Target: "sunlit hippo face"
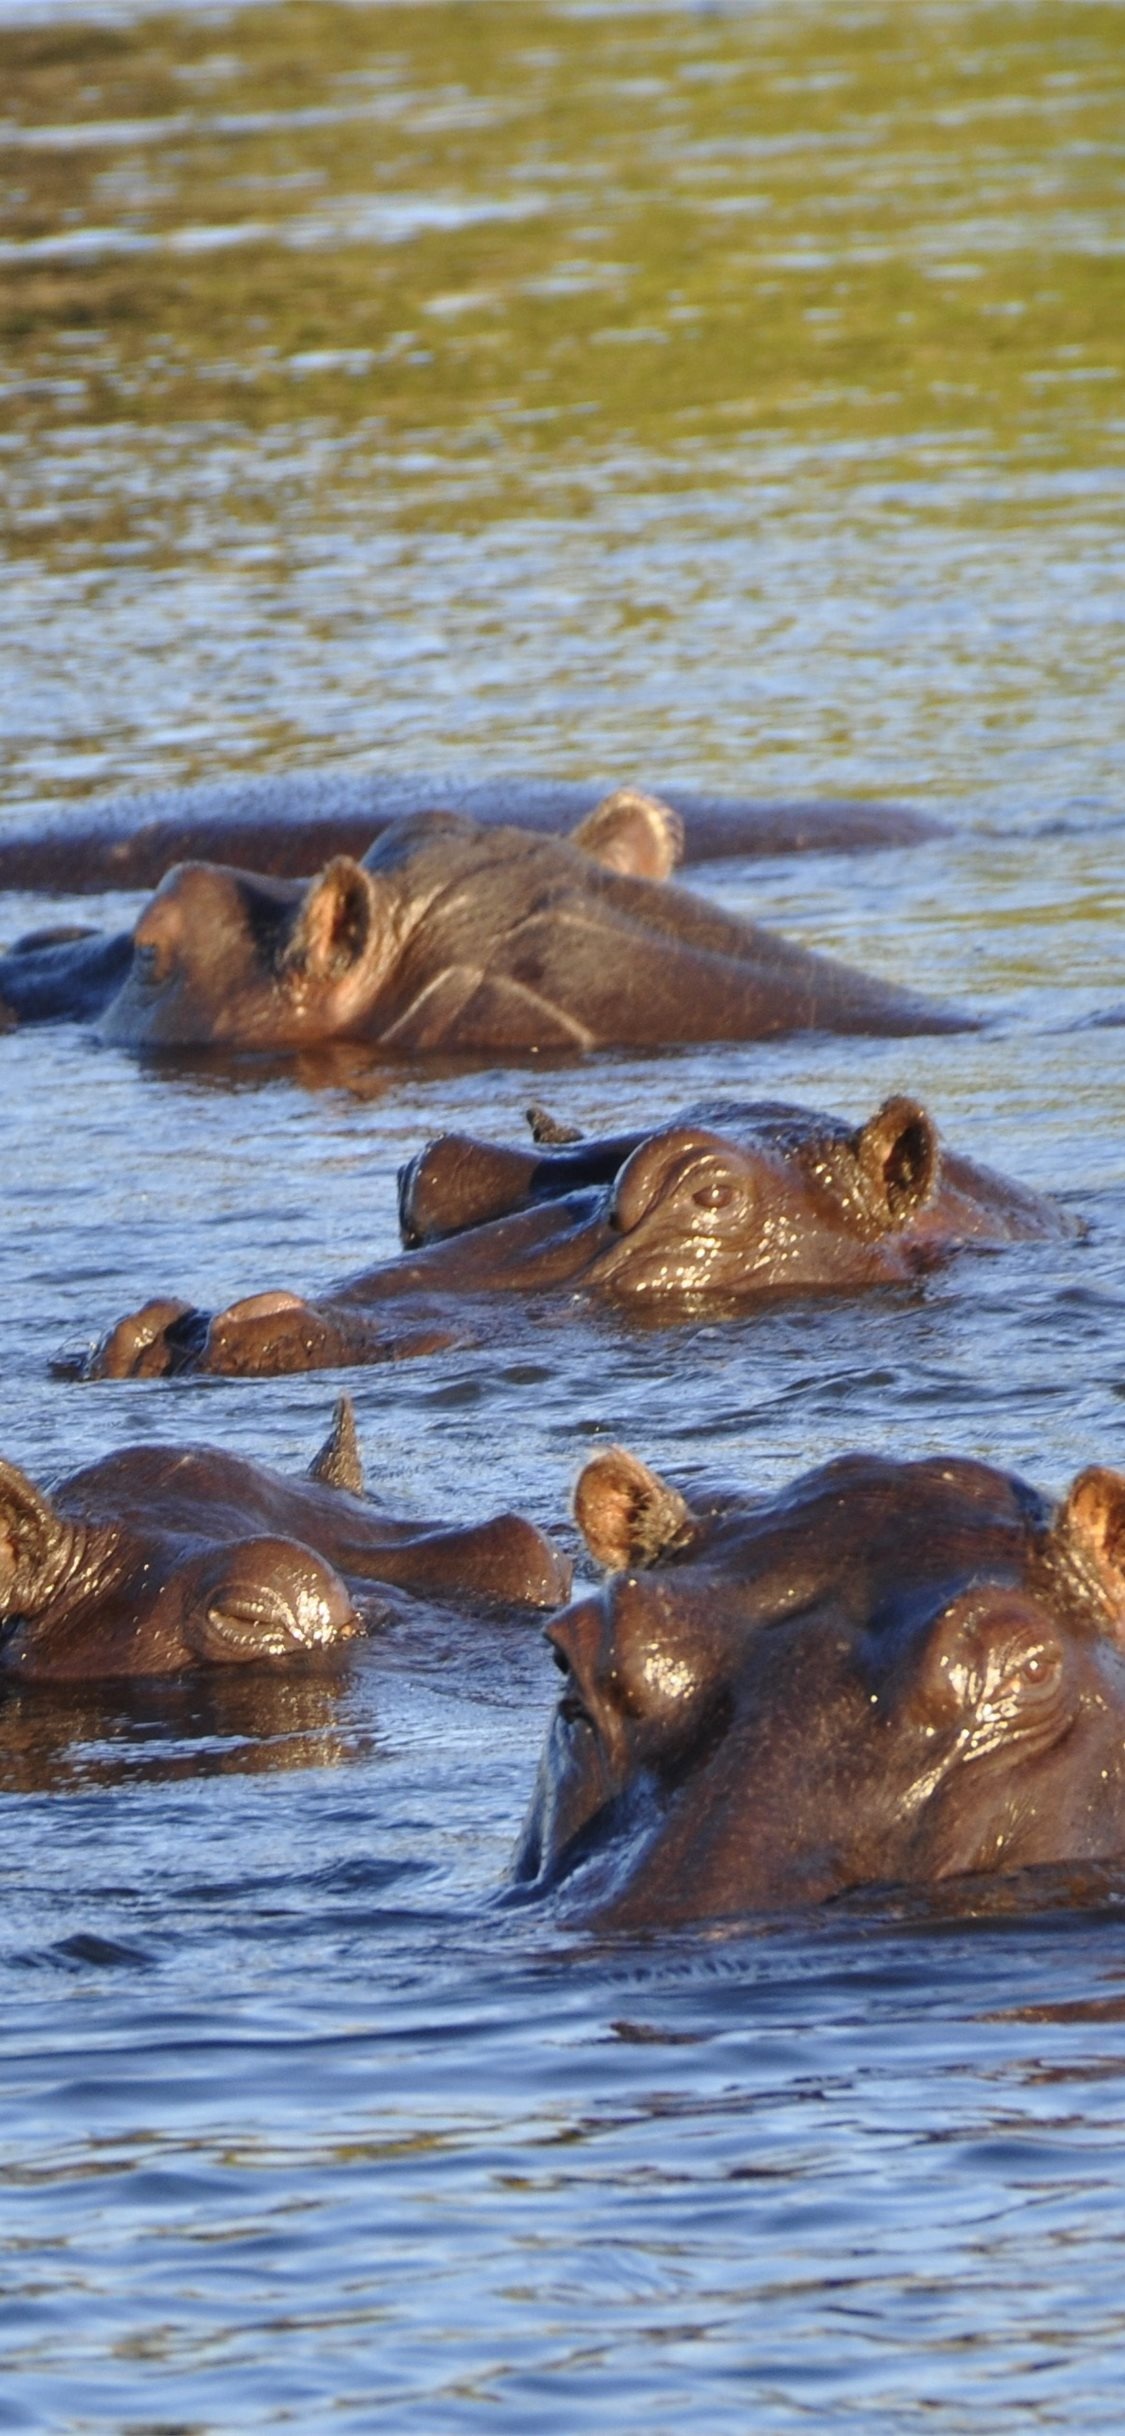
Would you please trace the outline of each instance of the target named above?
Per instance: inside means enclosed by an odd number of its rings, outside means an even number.
[[[862,1282],[909,1272],[908,1229],[934,1193],[939,1164],[936,1134],[924,1110],[912,1100],[889,1100],[858,1133],[801,1111],[765,1113],[754,1136],[689,1125],[671,1126],[650,1136],[624,1161],[609,1191],[606,1214],[614,1239],[593,1264],[590,1278],[618,1295],[642,1299],[676,1293],[733,1293]]]
[[[346,1031],[352,1017],[377,986],[382,944],[375,921],[375,886],[361,865],[339,857],[307,888],[210,863],[183,864],[170,871],[134,926],[132,970],[102,1019],[102,1036],[133,1047],[232,1045],[252,1048],[294,1047]]]
[[[495,968],[507,935],[521,923],[524,896],[536,894],[538,867],[590,873],[596,869],[660,880],[672,869],[682,845],[678,816],[657,800],[627,787],[604,799],[567,843],[499,829],[491,833],[455,813],[421,813],[391,824],[362,863],[340,854],[308,883],[279,881],[211,862],[184,863],[171,870],[135,924],[132,969],[101,1021],[103,1036],[133,1047],[228,1045],[248,1049],[290,1049],[354,1033],[391,1038],[417,1003],[421,1045],[444,1046],[441,1016],[432,1042],[428,1032],[438,1004],[447,1004],[456,1048],[456,1009]],[[525,995],[526,1046],[536,1046],[534,996]],[[509,1009],[496,1037],[504,1045],[512,1017]]]
[[[472,1278],[508,1289],[567,1281],[620,1300],[655,1303],[681,1296],[752,1297],[786,1290],[845,1289],[908,1280],[968,1243],[992,1245],[1063,1238],[1081,1231],[1080,1223],[1045,1197],[942,1146],[932,1119],[917,1100],[896,1094],[857,1127],[819,1110],[768,1102],[704,1104],[651,1129],[585,1137],[537,1105],[527,1110],[534,1146],[449,1133],[429,1142],[399,1173],[399,1218],[404,1249],[430,1249],[473,1235],[476,1247],[459,1266],[456,1250],[425,1265],[429,1280]],[[494,1222],[518,1217],[522,1224],[489,1234]]]
[[[619,1449],[589,1465],[579,1484],[577,1513],[592,1551],[615,1568],[602,1591],[569,1607],[548,1632],[564,1681],[515,1875],[545,1887],[569,1873],[597,1910],[621,1926],[673,1922],[804,1903],[877,1882],[923,1882],[1117,1854],[1125,1848],[1125,1479],[1100,1469],[1081,1475],[1056,1515],[1021,1482],[964,1460],[901,1464],[850,1457],[798,1482],[779,1499],[687,1502]]]
[[[137,923],[132,971],[101,1021],[105,1037],[139,1048],[178,1044],[287,1049],[345,1036],[379,1042],[395,1055],[524,1053],[762,1038],[796,1030],[897,1034],[977,1028],[977,1020],[815,955],[665,882],[679,854],[680,824],[670,808],[627,787],[609,797],[566,839],[438,811],[408,815],[384,830],[360,863],[339,855],[309,884],[257,880],[245,871],[191,862],[170,873]]]

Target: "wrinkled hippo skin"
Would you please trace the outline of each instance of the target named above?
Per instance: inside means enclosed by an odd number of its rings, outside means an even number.
[[[512,1513],[463,1528],[394,1520],[364,1494],[350,1405],[343,1399],[331,1433],[306,1478],[292,1479],[214,1447],[129,1446],[68,1477],[48,1496],[13,1465],[0,1462],[0,1668],[16,1679],[52,1682],[175,1674],[201,1664],[231,1665],[323,1655],[354,1639],[364,1629],[353,1598],[374,1582],[441,1599],[546,1608],[566,1595],[570,1567],[533,1525]]]
[[[1125,1476],[1096,1468],[1081,1474],[1057,1510],[1023,1481],[966,1458],[901,1463],[852,1455],[801,1478],[776,1498],[680,1494],[622,1449],[597,1456],[578,1481],[575,1510],[593,1555],[613,1572],[601,1590],[572,1604],[547,1630],[565,1680],[513,1874],[518,1885],[546,1889],[584,1860],[592,1864],[573,1885],[601,1918],[625,1928],[672,1924],[816,1902],[874,1883],[929,1884],[964,1875],[1113,1857],[1125,1849]]]
[[[391,826],[360,863],[339,856],[305,886],[202,863],[175,868],[137,920],[131,973],[102,1016],[103,1037],[134,1049],[219,1046],[262,1051],[303,1049],[334,1039],[364,1040],[396,1055],[561,1052],[773,1036],[803,1030],[889,1035],[975,1028],[975,1020],[787,942],[667,882],[680,851],[680,824],[667,805],[624,789],[599,806],[568,840],[479,824],[455,814],[424,814]]]
[[[132,933],[102,934],[77,925],[28,933],[0,956],[0,1028],[64,1019],[82,1021],[95,1021],[124,984],[133,963]]]
[[[117,1323],[81,1368],[88,1377],[152,1376],[188,1370],[258,1376],[423,1354],[473,1339],[481,1298],[579,1296],[676,1320],[709,1300],[715,1310],[783,1292],[867,1287],[911,1278],[963,1244],[998,1245],[1075,1233],[1074,1222],[1049,1201],[942,1147],[927,1112],[914,1100],[894,1097],[858,1128],[817,1112],[769,1103],[701,1107],[657,1130],[531,1149],[446,1135],[427,1147],[400,1177],[400,1215],[407,1252],[310,1301],[282,1289],[253,1296],[212,1317],[174,1299],[156,1299]]]
[[[459,811],[485,824],[511,823],[552,834],[571,830],[599,801],[599,790],[588,785],[502,778],[476,782],[351,771],[287,773],[284,777],[215,782],[108,801],[84,812],[77,806],[0,836],[0,888],[72,893],[156,887],[173,865],[184,860],[218,860],[282,878],[302,878],[335,854],[360,857],[391,822],[438,806]],[[947,833],[942,822],[901,805],[871,801],[766,801],[674,788],[670,798],[683,821],[687,861],[814,851],[854,851],[913,843]]]

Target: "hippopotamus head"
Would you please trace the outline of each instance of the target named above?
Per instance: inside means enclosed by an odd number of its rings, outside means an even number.
[[[940,1162],[936,1130],[919,1103],[896,1096],[857,1130],[813,1112],[767,1105],[722,1130],[705,1122],[673,1124],[655,1132],[624,1159],[608,1190],[606,1212],[611,1239],[591,1266],[590,1281],[625,1299],[827,1285],[911,1272],[908,1226],[932,1195]]]
[[[734,1295],[816,1286],[851,1286],[906,1277],[965,1240],[997,1242],[1066,1232],[1070,1224],[1053,1203],[943,1147],[932,1117],[917,1099],[896,1093],[858,1126],[821,1112],[787,1104],[726,1102],[692,1109],[649,1131],[583,1139],[530,1110],[540,1146],[534,1149],[447,1134],[429,1143],[399,1175],[400,1226],[405,1246],[414,1249],[540,1207],[543,1241],[551,1240],[550,1206],[582,1191],[592,1195],[584,1235],[572,1234],[576,1278],[626,1301],[708,1292]],[[530,1215],[519,1239],[499,1236],[510,1282],[535,1249],[537,1225]]]
[[[137,920],[133,933],[131,970],[102,1018],[103,1037],[133,1046],[236,1044],[252,1048],[293,1047],[342,1033],[378,984],[391,944],[376,926],[373,888],[361,865],[337,857],[307,887],[212,863],[180,863],[169,872]]]
[[[515,1875],[542,1887],[596,1854],[594,1906],[620,1925],[673,1922],[804,1903],[877,1882],[918,1882],[1117,1854],[1125,1845],[1125,1477],[1097,1467],[1080,1475],[1056,1511],[1022,1481],[963,1458],[901,1463],[851,1456],[804,1477],[773,1501],[723,1495],[687,1500],[623,1450],[607,1450],[584,1470],[575,1507],[591,1552],[612,1570],[604,1588],[567,1608],[547,1633],[565,1679]]]
[[[691,1111],[654,1131],[576,1141],[547,1151],[447,1134],[430,1143],[399,1175],[400,1221],[408,1258],[382,1262],[311,1301],[286,1288],[269,1288],[211,1315],[161,1295],[119,1320],[79,1364],[87,1377],[155,1376],[190,1369],[237,1375],[276,1375],[347,1362],[373,1362],[431,1353],[495,1328],[496,1299],[565,1294],[565,1311],[586,1295],[652,1318],[683,1319],[707,1301],[721,1314],[775,1293],[858,1289],[909,1280],[964,1244],[997,1245],[1075,1233],[1075,1223],[1048,1199],[941,1147],[933,1122],[918,1101],[896,1095],[859,1126],[799,1107],[749,1102]]]
[[[233,1664],[320,1654],[352,1639],[362,1627],[341,1576],[317,1552],[292,1539],[260,1532],[228,1539],[208,1531],[206,1518],[195,1533],[65,1511],[13,1464],[0,1461],[0,1654],[5,1669],[30,1677],[164,1675],[201,1662]]]
[[[397,1608],[396,1593],[462,1609],[555,1609],[570,1591],[571,1564],[527,1517],[503,1511],[466,1524],[398,1517],[366,1490],[353,1408],[347,1396],[338,1399],[329,1433],[306,1472],[295,1478],[218,1446],[123,1446],[60,1480],[49,1497],[12,1464],[0,1464],[0,1666],[28,1681],[164,1675],[201,1664],[290,1659],[330,1652]],[[364,1627],[350,1601],[349,1585],[363,1604]]]
[[[101,1021],[103,1037],[134,1047],[232,1045],[255,1049],[301,1047],[345,1035],[392,1039],[415,998],[428,999],[449,965],[462,970],[466,953],[458,928],[472,933],[474,955],[488,957],[524,909],[523,899],[539,865],[589,867],[651,880],[667,877],[682,850],[682,825],[670,806],[625,787],[602,801],[566,842],[512,830],[485,831],[464,816],[437,812],[412,815],[390,825],[362,862],[338,854],[308,883],[272,878],[218,863],[184,862],[170,870],[134,925],[132,967]]]

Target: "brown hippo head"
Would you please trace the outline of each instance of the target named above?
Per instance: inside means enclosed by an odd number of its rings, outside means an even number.
[[[66,1511],[11,1463],[0,1463],[0,1651],[5,1668],[27,1676],[52,1678],[173,1673],[201,1662],[228,1664],[325,1652],[359,1633],[359,1619],[341,1577],[315,1550],[279,1535],[251,1532],[232,1538],[210,1529],[204,1510],[194,1532]]]
[[[450,963],[464,967],[466,916],[478,962],[519,918],[533,867],[545,858],[654,881],[667,877],[682,849],[682,826],[676,813],[656,799],[625,787],[596,807],[568,843],[508,830],[485,831],[459,814],[423,813],[393,824],[362,863],[340,854],[307,883],[271,878],[213,862],[187,862],[170,870],[135,924],[131,971],[102,1019],[103,1036],[138,1048],[222,1044],[252,1048],[294,1048],[345,1035],[392,1038],[419,992],[428,999]]]
[[[592,1554],[613,1570],[602,1590],[571,1605],[548,1630],[565,1682],[516,1866],[518,1880],[545,1886],[580,1862],[592,1907],[620,1925],[678,1922],[809,1902],[877,1882],[929,1882],[1044,1863],[1110,1857],[1125,1849],[1125,1477],[1097,1468],[1081,1475],[1056,1512],[1022,1481],[963,1458],[904,1463],[850,1456],[802,1478],[775,1499],[683,1497],[623,1450],[606,1451],[584,1470],[575,1509]]]
[[[922,1106],[895,1097],[855,1132],[811,1111],[765,1106],[749,1122],[722,1130],[703,1124],[673,1125],[653,1134],[623,1161],[608,1192],[607,1217],[614,1239],[594,1264],[590,1279],[618,1297],[642,1298],[863,1283],[913,1272],[917,1262],[912,1223],[934,1196],[940,1162],[936,1130]]]
[[[349,1592],[353,1586],[370,1620],[368,1584],[462,1608],[553,1608],[569,1592],[570,1564],[525,1516],[502,1512],[465,1525],[395,1517],[366,1493],[350,1401],[340,1398],[329,1435],[306,1473],[293,1478],[218,1447],[146,1445],[122,1448],[60,1481],[49,1496],[13,1465],[0,1463],[0,1666],[30,1681],[173,1674],[201,1663],[227,1664],[317,1656],[348,1642],[363,1629]],[[395,1603],[379,1595],[380,1621]]]
[[[1066,1233],[1073,1226],[1054,1203],[943,1147],[932,1117],[916,1099],[896,1093],[859,1126],[815,1110],[769,1102],[702,1105],[649,1130],[584,1139],[533,1108],[534,1148],[447,1134],[430,1142],[399,1175],[400,1228],[407,1249],[428,1245],[583,1192],[597,1193],[583,1237],[573,1230],[574,1275],[622,1299],[863,1284],[904,1277],[966,1240],[997,1243]],[[502,1237],[511,1284],[536,1241],[536,1223],[530,1218],[520,1238]]]
[[[974,1029],[977,1021],[795,945],[681,887],[664,884],[681,850],[680,820],[657,800],[623,789],[600,805],[567,840],[439,812],[408,816],[387,828],[360,863],[339,855],[307,886],[206,863],[183,864],[170,873],[136,924],[132,968],[102,1019],[104,1036],[137,1048],[181,1045],[292,1049],[348,1035],[402,1054],[584,1051],[606,1046],[759,1038],[799,1030],[889,1034]]]
[[[552,1296],[566,1314],[586,1295],[672,1321],[693,1314],[707,1297],[718,1311],[773,1294],[861,1288],[907,1280],[966,1243],[998,1245],[1077,1231],[1053,1202],[940,1147],[934,1124],[918,1101],[896,1095],[857,1128],[819,1112],[770,1103],[733,1104],[691,1112],[654,1131],[532,1149],[447,1135],[428,1145],[400,1176],[400,1218],[407,1256],[378,1264],[310,1301],[284,1287],[251,1294],[211,1316],[171,1297],[157,1297],[117,1322],[80,1366],[90,1377],[161,1375],[188,1369],[235,1375],[267,1375],[424,1355],[497,1329],[496,1300]]]

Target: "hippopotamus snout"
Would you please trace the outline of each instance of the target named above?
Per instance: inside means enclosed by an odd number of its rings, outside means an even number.
[[[613,1770],[643,1764],[657,1753],[664,1762],[695,1740],[705,1723],[714,1698],[717,1676],[716,1651],[726,1649],[722,1618],[693,1607],[685,1611],[660,1581],[625,1573],[596,1597],[574,1603],[548,1630],[547,1637],[566,1682],[561,1704],[563,1714],[575,1722],[588,1721],[598,1733]]]
[[[231,920],[232,907],[239,903],[235,874],[204,864],[183,864],[173,868],[138,917],[133,934],[133,985],[159,989],[183,967],[197,963],[204,952],[213,955]]]
[[[730,1144],[717,1134],[684,1126],[654,1136],[633,1152],[620,1169],[609,1201],[609,1222],[618,1233],[631,1234],[662,1205],[676,1210],[678,1225],[711,1232],[718,1217],[744,1203],[751,1188],[749,1170],[736,1165]]]
[[[399,1231],[405,1250],[472,1228],[520,1207],[533,1193],[534,1180],[540,1163],[539,1154],[501,1145],[482,1144],[471,1137],[451,1133],[435,1138],[397,1172]]]
[[[256,1046],[265,1024],[272,1041],[282,1014],[277,1003],[277,978],[293,923],[294,889],[289,885],[219,865],[186,862],[172,868],[133,926],[131,966],[119,992],[106,1009],[100,1030],[105,1038],[140,1047],[189,1046],[235,1039]],[[247,997],[247,972],[257,974],[261,986]]]

